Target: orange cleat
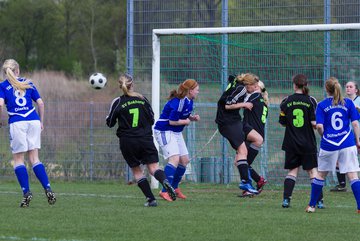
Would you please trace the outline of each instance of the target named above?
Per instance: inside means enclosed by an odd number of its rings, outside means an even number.
[[[169,192],[160,192],[159,195],[160,197],[169,202],[172,202],[173,200],[168,193]]]
[[[188,197],[186,196],[181,192],[180,188],[176,188],[175,191],[177,197],[181,199],[185,199]]]

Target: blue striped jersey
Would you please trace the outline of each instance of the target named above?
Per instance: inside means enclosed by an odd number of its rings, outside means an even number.
[[[4,99],[9,117],[8,124],[20,121],[40,120],[40,119],[32,102],[37,100],[41,98],[39,93],[34,85],[30,82],[32,88],[26,89],[22,95],[19,91],[15,91],[14,89],[7,79],[0,83],[0,98]],[[25,78],[19,78],[18,81],[25,81]]]

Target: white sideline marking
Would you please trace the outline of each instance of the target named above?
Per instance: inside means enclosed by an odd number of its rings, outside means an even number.
[[[25,239],[20,237],[14,236],[0,236],[0,240],[29,240],[29,239]],[[33,238],[30,238],[30,240],[35,241],[49,241],[54,239],[39,238],[37,237],[31,237]],[[86,241],[84,240],[72,239],[61,239],[59,240],[57,241]],[[86,240],[87,241],[92,241],[90,240]]]
[[[82,193],[56,193],[57,195],[62,196],[71,196],[88,197],[93,198],[91,197],[98,198],[112,198],[116,199],[120,198],[131,199],[140,199],[142,198],[141,194],[140,196],[122,195],[108,195],[102,194]],[[328,207],[341,208],[354,208],[354,206],[337,204],[339,205],[330,206]],[[17,195],[21,194],[19,192],[9,191],[0,191],[0,194],[12,194]],[[257,199],[256,201],[254,200],[251,202],[260,205],[264,203],[266,201],[262,199]],[[192,198],[193,201],[197,201],[201,199]],[[0,240],[5,239],[0,236]],[[203,198],[200,200],[204,200],[208,198]],[[327,208],[327,204],[325,203],[326,208]],[[259,197],[254,197],[257,198]],[[12,239],[15,240],[17,239]],[[78,240],[73,240],[76,241]]]
[[[139,197],[140,196],[122,195],[110,195],[100,194],[82,193],[57,193],[57,192],[54,194],[61,196],[76,196],[87,197],[104,198],[119,198],[134,199],[138,199]],[[0,191],[0,194],[12,194],[17,195],[22,193],[10,191]]]

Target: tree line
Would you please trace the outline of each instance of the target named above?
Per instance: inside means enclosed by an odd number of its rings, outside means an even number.
[[[0,0],[0,61],[9,58],[14,58],[20,63],[22,70],[29,71],[40,69],[58,70],[75,77],[80,78],[96,71],[108,73],[114,73],[125,69],[126,57],[126,0],[8,0]]]

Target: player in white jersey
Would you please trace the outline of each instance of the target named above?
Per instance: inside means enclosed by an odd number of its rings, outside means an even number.
[[[19,77],[20,73],[19,65],[14,59],[7,59],[3,65],[3,71],[7,78],[0,85],[0,115],[4,105],[6,105],[9,118],[8,120],[10,133],[10,146],[13,156],[15,174],[22,189],[23,193],[23,198],[20,207],[28,207],[33,195],[30,190],[28,173],[24,162],[26,153],[36,176],[44,188],[46,196],[50,205],[55,204],[56,200],[55,194],[51,189],[49,180],[44,166],[39,159],[38,150],[41,146],[41,132],[43,128],[44,112],[44,103],[39,93],[33,83],[26,79]],[[37,104],[39,112],[39,116],[33,104],[33,100]]]
[[[311,192],[310,201],[305,211],[311,213],[315,212],[315,206],[325,183],[325,179],[329,171],[334,171],[338,160],[340,173],[346,173],[349,179],[352,190],[357,203],[357,211],[360,215],[360,181],[357,172],[360,171],[357,155],[357,148],[360,148],[359,133],[359,115],[352,100],[348,98],[343,98],[341,94],[341,87],[338,81],[335,77],[330,77],[325,83],[325,87],[328,97],[319,103],[316,110],[316,126],[318,133],[322,136],[321,140],[318,161],[318,173],[311,183]],[[353,128],[353,132],[350,127],[350,122]]]

